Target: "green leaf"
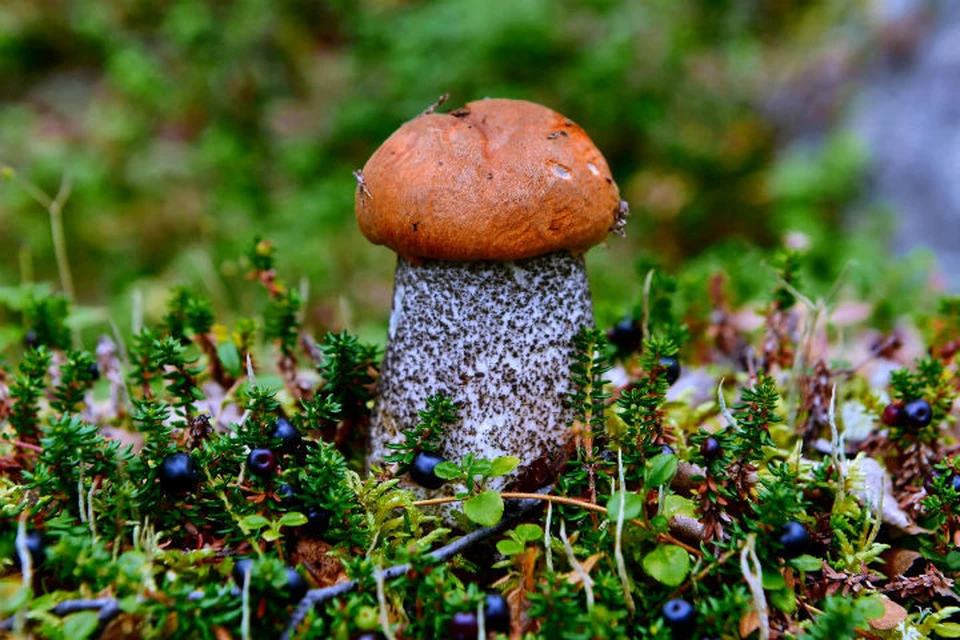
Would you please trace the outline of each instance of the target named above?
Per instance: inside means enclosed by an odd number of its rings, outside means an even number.
[[[778,572],[764,572],[762,576],[762,584],[763,588],[769,591],[773,591],[786,588],[786,582],[783,576]]]
[[[486,526],[492,526],[501,520],[504,509],[504,504],[501,496],[498,491],[487,490],[471,498],[464,502],[464,512],[468,519],[481,525]]]
[[[91,636],[96,630],[99,623],[96,611],[82,611],[66,616],[63,621],[63,636],[72,640],[82,640]]]
[[[645,486],[652,488],[658,487],[666,485],[671,481],[677,470],[678,464],[678,460],[675,455],[667,453],[662,453],[655,456],[648,461],[645,471]]]
[[[525,550],[523,545],[513,540],[506,539],[498,541],[496,546],[498,551],[505,556],[513,556],[521,553]]]
[[[769,592],[769,601],[779,610],[789,615],[795,611],[796,607],[796,597],[793,591],[785,588],[774,590]]]
[[[679,586],[684,580],[690,571],[690,562],[688,553],[680,547],[673,545],[661,545],[643,557],[642,564],[644,569],[648,575],[665,585],[671,587]]]
[[[136,595],[130,595],[120,599],[119,598],[118,605],[122,612],[130,614],[136,613],[140,607],[140,598]]]
[[[669,518],[674,516],[681,515],[693,518],[697,516],[695,503],[689,499],[679,495],[671,493],[665,496],[664,501],[663,515]]]
[[[941,622],[934,625],[933,628],[937,635],[944,638],[960,638],[960,624],[951,622]]]
[[[242,372],[242,365],[239,352],[235,344],[231,340],[217,345],[217,354],[221,363],[228,373],[235,377],[239,377]]]
[[[438,464],[434,469],[434,474],[439,478],[446,480],[450,480],[459,478],[463,475],[462,471],[458,465],[452,462],[445,461]]]
[[[492,477],[503,476],[513,471],[520,464],[520,459],[513,456],[505,456],[496,458],[492,461],[490,470],[488,475]]]
[[[264,540],[268,542],[272,542],[277,540],[282,536],[279,530],[271,528],[264,532],[261,536]]]
[[[883,604],[881,596],[868,596],[859,599],[856,603],[856,607],[864,616],[867,620],[882,617],[885,613],[886,609]]]
[[[960,570],[960,551],[957,550],[953,550],[947,553],[946,562],[949,569],[954,570]]]
[[[608,518],[614,522],[618,521],[621,504],[623,504],[624,516],[625,521],[633,519],[637,517],[642,513],[643,503],[643,499],[636,494],[621,491],[612,495],[607,504],[607,510]]]
[[[813,572],[822,570],[822,560],[808,554],[804,554],[790,560],[789,564],[799,570],[807,572]]]
[[[472,476],[479,475],[485,477],[489,477],[492,466],[491,462],[485,459],[478,459],[469,467],[469,474]]]
[[[19,578],[13,579],[5,579],[0,582],[0,614],[8,615],[14,613],[28,601],[30,596],[30,590],[24,586]]]
[[[302,526],[306,524],[308,520],[304,514],[299,512],[287,512],[279,520],[279,525],[284,526],[293,527]]]
[[[543,530],[539,525],[530,523],[525,523],[517,526],[514,533],[517,538],[525,542],[528,542],[540,540],[544,534]]]
[[[256,514],[252,514],[242,518],[240,521],[241,528],[255,530],[269,525],[270,521],[262,515]]]

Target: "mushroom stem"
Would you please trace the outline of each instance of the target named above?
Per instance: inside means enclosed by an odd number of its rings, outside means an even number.
[[[403,257],[398,259],[387,349],[385,353],[371,427],[371,463],[382,463],[388,442],[402,441],[401,431],[416,423],[428,397],[439,392],[448,396],[458,405],[460,422],[444,434],[440,453],[449,460],[459,460],[468,452],[487,459],[508,455],[520,457],[520,470],[562,456],[574,417],[568,401],[574,336],[582,327],[593,326],[592,306],[584,259],[564,251],[522,260],[503,262],[458,262],[427,260],[415,265]],[[500,479],[488,488],[500,488],[508,483]]]

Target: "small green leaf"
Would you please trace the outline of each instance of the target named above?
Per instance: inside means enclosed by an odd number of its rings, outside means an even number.
[[[960,638],[960,624],[951,622],[941,622],[933,625],[933,631],[937,633],[938,636],[945,638]]]
[[[240,521],[241,528],[255,530],[269,525],[270,521],[262,515],[256,514],[252,514],[242,518]]]
[[[496,546],[498,551],[505,556],[513,556],[522,553],[524,549],[523,545],[513,540],[506,539],[498,541]]]
[[[520,464],[520,459],[513,456],[505,456],[496,458],[492,461],[490,470],[488,475],[491,477],[503,476],[513,471]]]
[[[695,503],[691,500],[682,496],[672,493],[665,496],[664,501],[663,515],[669,518],[679,515],[695,518],[697,516]]]
[[[769,591],[773,591],[783,589],[786,587],[786,582],[783,576],[778,572],[764,572],[762,576],[762,584],[763,588]]]
[[[99,623],[96,611],[82,611],[66,616],[63,621],[63,636],[72,640],[83,640],[89,637],[95,632],[98,627]]]
[[[881,617],[885,614],[886,610],[883,604],[881,597],[877,596],[867,596],[859,599],[856,603],[857,608],[868,620]]]
[[[524,542],[528,542],[540,540],[544,534],[543,530],[539,525],[530,523],[525,523],[517,526],[514,532],[516,537]]]
[[[242,366],[239,352],[235,345],[231,340],[217,345],[217,354],[221,363],[228,373],[235,377],[239,377],[242,372]]]
[[[492,464],[489,460],[483,459],[478,459],[469,467],[469,474],[472,476],[479,475],[485,477],[489,477],[492,466]]]
[[[463,475],[462,471],[458,465],[452,462],[445,461],[438,464],[434,469],[434,474],[439,478],[446,480],[450,480],[459,478]]]
[[[19,578],[15,579],[5,579],[0,582],[0,614],[8,615],[14,613],[28,601],[30,596],[30,590],[23,585]]]
[[[261,534],[261,536],[264,540],[268,542],[272,542],[277,540],[281,537],[281,533],[277,530],[272,528]]]
[[[688,553],[680,547],[673,545],[661,545],[643,557],[642,564],[644,569],[648,575],[665,585],[671,587],[679,586],[684,580],[690,571],[690,562]]]
[[[130,614],[136,613],[139,609],[140,605],[140,598],[136,595],[130,595],[120,599],[119,598],[118,605],[122,612]]]
[[[953,550],[947,553],[946,562],[949,569],[954,570],[960,570],[960,551],[957,550]]]
[[[624,517],[625,521],[633,519],[637,517],[642,513],[643,505],[643,499],[636,494],[621,491],[612,495],[607,504],[607,510],[608,518],[615,523],[619,517],[619,512],[623,503]]]
[[[304,514],[299,512],[287,512],[279,520],[279,525],[284,526],[293,527],[302,526],[306,524],[308,520]]]
[[[487,490],[471,498],[464,502],[464,512],[468,519],[484,526],[492,526],[501,520],[504,508],[504,504],[501,496],[497,491]]]
[[[799,570],[807,572],[813,572],[822,570],[823,565],[821,560],[808,554],[804,554],[790,560],[789,564]]]
[[[774,590],[769,592],[769,600],[779,610],[789,615],[795,611],[796,607],[796,597],[793,591],[785,588]]]
[[[667,453],[662,453],[655,456],[648,461],[645,471],[645,486],[652,489],[653,488],[666,485],[671,481],[677,470],[678,464],[678,460],[675,455]]]

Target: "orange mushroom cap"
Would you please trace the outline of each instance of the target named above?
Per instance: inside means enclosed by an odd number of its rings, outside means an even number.
[[[399,254],[412,259],[471,260],[517,260],[563,250],[580,253],[603,241],[609,232],[622,224],[620,196],[605,159],[581,127],[550,109],[524,100],[490,99],[470,103],[448,114],[428,113],[407,122],[391,135],[366,163],[354,202],[360,229],[372,243],[386,245]]]

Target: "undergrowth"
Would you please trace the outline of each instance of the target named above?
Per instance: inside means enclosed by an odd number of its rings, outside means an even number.
[[[342,330],[315,339],[302,324],[303,301],[276,276],[273,245],[258,238],[250,252],[251,280],[267,292],[264,315],[218,326],[211,302],[187,287],[173,290],[163,323],[140,330],[123,344],[103,336],[94,351],[75,347],[68,303],[40,286],[21,286],[23,350],[0,365],[0,625],[15,637],[225,637],[436,638],[478,637],[464,616],[501,638],[904,638],[960,636],[954,582],[960,570],[960,465],[956,435],[960,302],[944,298],[936,312],[882,335],[850,331],[838,346],[836,325],[820,320],[835,303],[804,298],[798,254],[771,261],[776,269],[764,298],[740,309],[761,319],[755,326],[735,320],[721,273],[710,279],[709,308],[677,304],[677,279],[642,265],[645,294],[633,307],[632,337],[585,328],[572,342],[570,456],[537,494],[489,490],[486,479],[513,474],[517,458],[478,459],[471,453],[436,467],[438,478],[462,482],[468,490],[446,500],[462,507],[468,532],[455,531],[412,491],[407,474],[419,454],[435,452],[444,432],[457,424],[457,406],[443,395],[425,398],[418,425],[406,425],[384,468],[364,469],[365,438],[376,388],[379,349]],[[511,615],[506,627],[490,608],[489,596],[500,593]],[[679,599],[693,605],[689,619],[676,620],[664,606]],[[927,338],[924,352],[911,352],[901,338],[907,332]]]

